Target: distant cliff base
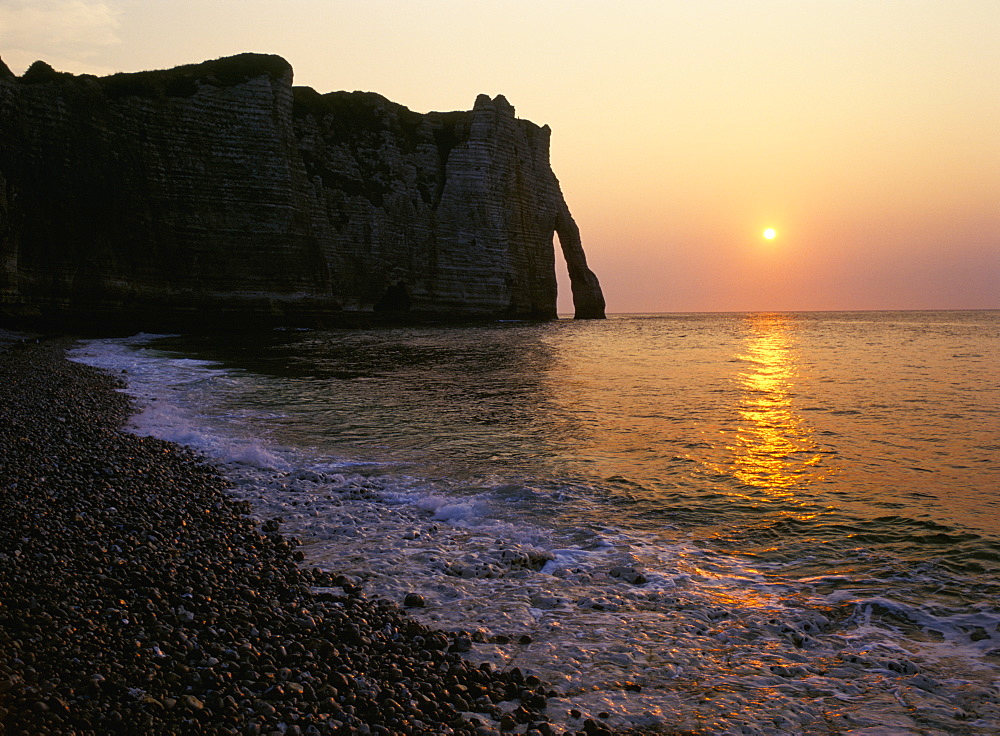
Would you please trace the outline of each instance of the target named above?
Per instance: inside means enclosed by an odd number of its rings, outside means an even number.
[[[430,319],[548,319],[556,316],[555,234],[567,263],[577,318],[603,318],[605,305],[598,280],[587,265],[579,234],[549,163],[549,128],[518,119],[505,98],[480,95],[471,111],[418,114],[373,93],[321,93],[292,85],[292,68],[279,56],[245,54],[173,69],[98,77],[60,73],[38,61],[18,79],[0,61],[0,316],[8,320],[169,327],[346,323]]]

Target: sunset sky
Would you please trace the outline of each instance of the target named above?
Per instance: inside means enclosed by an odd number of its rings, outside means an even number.
[[[322,91],[373,90],[420,112],[470,109],[478,93],[504,94],[522,117],[552,127],[552,162],[612,312],[963,308],[1000,308],[1000,0],[601,0],[7,0],[0,0],[0,56],[17,75],[38,58],[65,72],[98,74],[164,68],[249,51],[280,54],[293,64],[296,82]],[[568,289],[562,288],[560,310],[569,311]]]

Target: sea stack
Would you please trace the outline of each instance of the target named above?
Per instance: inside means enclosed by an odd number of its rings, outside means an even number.
[[[0,61],[0,316],[40,321],[178,328],[216,324],[324,324],[358,317],[479,319],[502,318],[546,319],[556,317],[555,233],[568,265],[577,318],[603,318],[604,301],[597,278],[588,267],[579,234],[549,162],[550,128],[519,119],[505,98],[480,95],[471,111],[419,114],[370,92],[318,92],[292,85],[292,68],[282,57],[244,54],[174,69],[99,77],[61,73],[38,61],[17,78]]]

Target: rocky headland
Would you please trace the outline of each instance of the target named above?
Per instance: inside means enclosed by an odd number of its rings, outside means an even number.
[[[18,78],[0,61],[0,317],[34,323],[182,329],[213,324],[333,324],[359,318],[551,318],[556,316],[555,234],[568,266],[577,318],[603,318],[604,301],[598,280],[587,265],[578,230],[549,163],[550,128],[519,119],[505,98],[480,95],[471,111],[419,114],[370,92],[322,93],[293,85],[291,65],[278,56],[245,54],[172,69],[99,77],[61,73],[38,61]]]

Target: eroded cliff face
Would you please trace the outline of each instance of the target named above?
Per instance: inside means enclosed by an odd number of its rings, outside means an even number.
[[[292,69],[281,57],[248,54],[165,71],[96,77],[63,75],[38,62],[19,79],[0,68],[0,311],[7,315],[57,319],[64,317],[171,325],[263,320],[279,323],[315,323],[347,314],[404,314],[455,318],[554,317],[556,293],[553,235],[556,231],[571,274],[577,317],[603,317],[604,304],[597,279],[587,267],[577,230],[549,164],[549,129],[518,119],[505,99],[480,96],[471,112],[418,114],[371,93],[319,93],[292,85]]]

